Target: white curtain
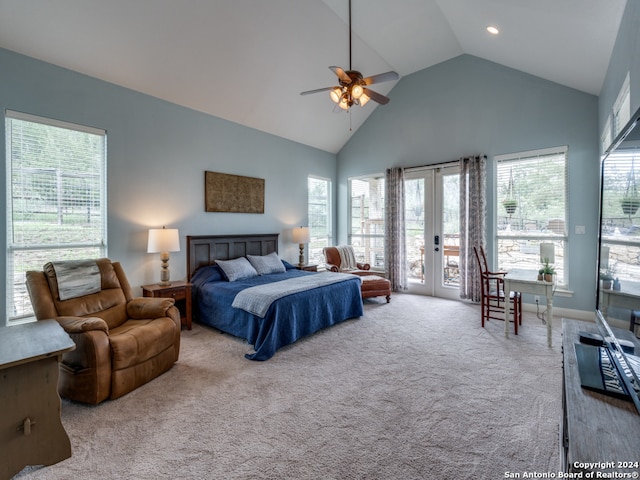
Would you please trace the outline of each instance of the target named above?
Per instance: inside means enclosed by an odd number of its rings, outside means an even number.
[[[460,159],[460,286],[460,297],[477,302],[481,301],[480,273],[475,256],[473,246],[485,248],[486,238],[486,156],[464,157]]]
[[[408,282],[406,264],[405,231],[404,184],[404,170],[400,168],[391,168],[386,170],[385,187],[385,265],[386,277],[391,283],[391,287],[393,291],[406,289]]]

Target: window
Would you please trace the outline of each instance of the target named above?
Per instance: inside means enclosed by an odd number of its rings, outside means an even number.
[[[635,165],[636,161],[640,162],[639,148],[629,149],[618,148],[603,161],[602,174],[602,219],[601,276],[608,273],[613,278],[617,278],[626,285],[640,278],[640,221],[640,200],[639,191],[640,173],[635,172]]]
[[[383,271],[385,267],[384,262],[384,229],[385,180],[383,174],[378,176],[355,178],[349,179],[350,204],[349,229],[349,243],[353,246],[357,261],[371,264],[371,269]]]
[[[496,161],[496,237],[498,269],[504,271],[513,268],[539,269],[541,265],[540,258],[540,243],[554,243],[554,258],[552,258],[556,272],[556,284],[565,286],[567,282],[566,268],[567,230],[566,194],[567,174],[566,159],[567,147],[558,147],[549,149],[497,156]]]
[[[628,72],[613,107],[613,137],[617,136],[630,119],[631,114],[630,103],[630,78]]]
[[[9,322],[32,316],[33,311],[25,286],[25,271],[40,270],[47,261],[87,258],[98,258],[106,255],[106,137],[104,131],[15,112],[6,111],[7,216],[7,317]]]
[[[323,178],[310,176],[308,178],[308,218],[311,241],[308,247],[309,257],[309,263],[322,265],[325,263],[323,251],[324,247],[333,245],[331,209],[331,181]]]

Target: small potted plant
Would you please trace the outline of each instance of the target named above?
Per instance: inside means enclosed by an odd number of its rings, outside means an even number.
[[[626,196],[620,200],[622,210],[625,215],[631,216],[635,214],[640,206],[640,197]]]
[[[503,205],[507,213],[507,214],[511,215],[512,214],[516,211],[517,207],[517,201],[514,199],[507,199],[503,201]]]
[[[546,259],[543,259],[543,267],[539,270],[541,271],[543,276],[543,280],[547,282],[553,282],[553,277],[555,273],[555,269],[553,265],[550,263],[548,258],[544,258]]]
[[[513,176],[513,172],[510,168],[508,185],[507,189],[506,196],[502,203],[508,215],[512,215],[516,211],[518,203],[517,204],[516,197],[515,184]]]
[[[611,289],[615,276],[615,265],[611,265],[601,270],[599,276],[602,283],[602,289]]]

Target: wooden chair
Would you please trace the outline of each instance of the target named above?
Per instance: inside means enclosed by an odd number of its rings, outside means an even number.
[[[508,304],[505,300],[504,283],[504,276],[507,272],[493,272],[489,271],[488,264],[485,253],[483,248],[474,246],[474,250],[481,276],[481,294],[482,328],[489,319],[504,320],[505,308],[510,307],[514,324],[514,333],[518,335],[518,327],[522,322],[522,301],[520,292],[510,292]]]

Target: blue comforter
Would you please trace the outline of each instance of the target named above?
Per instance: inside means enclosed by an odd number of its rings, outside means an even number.
[[[222,331],[247,340],[254,348],[255,352],[245,357],[252,360],[269,360],[280,347],[293,343],[298,339],[316,332],[326,327],[363,314],[363,307],[360,290],[360,279],[356,276],[350,280],[288,295],[277,300],[270,306],[264,318],[260,318],[245,311],[231,306],[237,293],[245,288],[302,276],[316,274],[288,267],[286,272],[259,276],[230,282],[225,281],[218,266],[207,266],[199,269],[191,280],[194,292],[194,314],[196,321],[216,328]]]

